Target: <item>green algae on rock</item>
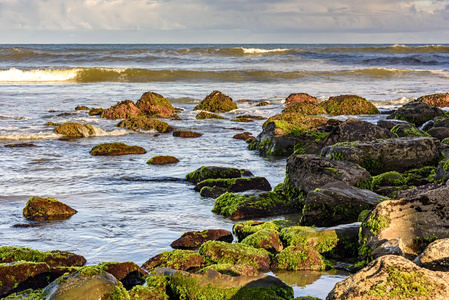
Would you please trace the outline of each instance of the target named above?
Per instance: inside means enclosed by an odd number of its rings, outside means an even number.
[[[190,250],[186,250],[176,249],[178,250],[166,251],[161,253],[151,258],[145,262],[142,266],[145,270],[152,270],[156,268],[161,267],[172,268],[178,270],[186,271],[193,268],[199,268],[204,265],[204,261],[203,257],[194,251]]]
[[[175,109],[165,97],[156,93],[152,92],[145,92],[141,97],[136,103],[136,106],[146,115],[150,117],[161,118],[168,118],[176,115],[175,113]]]
[[[282,270],[311,270],[320,271],[325,270],[326,266],[324,258],[319,254],[317,250],[312,247],[300,244],[295,246],[289,246],[282,251],[281,253],[277,254],[273,261],[273,269]]]
[[[53,198],[48,197],[44,198],[34,196],[28,200],[24,209],[23,210],[23,214],[25,218],[36,221],[51,220],[59,220],[66,219],[77,213],[77,211],[69,206]]]
[[[196,249],[200,247],[204,243],[210,240],[215,240],[227,242],[232,243],[233,239],[232,233],[226,230],[220,229],[209,229],[211,230],[195,231],[187,232],[183,234],[180,238],[172,242],[170,246],[175,249]]]
[[[331,97],[326,101],[319,104],[325,109],[328,114],[333,116],[340,115],[360,115],[364,114],[368,115],[380,113],[376,106],[364,98],[354,95],[339,95],[341,96]]]
[[[138,131],[140,129],[145,130],[149,130],[154,129],[161,133],[165,133],[173,131],[173,127],[165,122],[156,119],[143,116],[136,116],[134,117],[128,118],[120,122],[115,126],[119,127],[123,127],[131,130]]]
[[[94,129],[91,125],[87,124],[83,124],[72,122],[67,122],[58,126],[54,131],[55,133],[62,134],[69,138],[79,138],[91,136],[95,134],[95,130]]]
[[[242,175],[248,176],[252,176],[251,172],[243,169],[231,168],[226,167],[208,166],[202,166],[202,167],[194,171],[187,174],[185,178],[186,180],[191,182],[195,184],[202,181],[207,179],[230,178],[237,178],[242,177]]]
[[[241,241],[241,243],[252,246],[256,248],[260,248],[265,249],[270,252],[274,254],[283,250],[283,245],[280,239],[278,231],[274,230],[260,230],[248,236]]]
[[[221,113],[237,109],[237,104],[228,96],[218,91],[214,91],[206,97],[201,103],[194,107],[194,110],[203,110],[211,112]]]
[[[327,114],[326,110],[321,106],[316,104],[306,103],[296,103],[282,110],[282,113],[295,113],[307,115],[318,115]]]
[[[155,156],[151,158],[151,159],[147,161],[147,164],[156,165],[177,164],[179,161],[180,160],[173,156],[163,155],[158,155],[160,156]]]
[[[435,94],[427,95],[419,97],[416,101],[427,103],[429,106],[442,107],[449,107],[449,93],[439,93]]]
[[[227,119],[217,114],[207,112],[203,111],[203,112],[198,113],[195,118],[198,119]]]
[[[109,108],[102,111],[100,116],[101,118],[112,119],[124,119],[137,116],[144,116],[144,112],[140,111],[142,110],[136,106],[133,101],[129,100],[124,100]]]
[[[259,275],[259,271],[254,267],[246,263],[242,263],[236,264],[227,263],[225,264],[214,264],[203,268],[199,271],[196,273],[202,274],[207,272],[207,270],[212,269],[224,274],[231,276],[247,275],[251,276],[255,276]]]
[[[130,146],[123,143],[117,142],[115,143],[110,143],[100,144],[95,146],[91,149],[90,154],[96,156],[116,156],[120,155],[141,154],[145,154],[146,150],[143,148],[139,146]]]
[[[279,225],[274,221],[270,221],[266,222],[249,220],[244,222],[235,223],[232,230],[238,239],[239,243],[240,242],[247,237],[261,230],[279,231]]]
[[[173,132],[173,136],[175,137],[188,138],[197,138],[202,136],[204,134],[200,133],[191,131],[183,130],[177,130]]]

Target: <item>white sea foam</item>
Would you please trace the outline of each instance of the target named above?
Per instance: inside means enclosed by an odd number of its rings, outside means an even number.
[[[240,49],[242,49],[245,54],[261,54],[268,53],[285,52],[290,50],[288,49],[279,48],[275,49],[269,49],[251,48],[245,48],[241,47]]]
[[[64,81],[76,79],[77,76],[80,69],[75,68],[73,69],[54,69],[56,70],[48,69],[44,69],[22,70],[14,68],[10,68],[9,70],[0,70],[0,82],[47,82]]]
[[[29,133],[25,132],[25,133],[5,134],[0,134],[0,140],[30,140],[49,139],[53,139],[61,137],[61,135],[59,134],[48,132]]]
[[[130,132],[125,129],[119,129],[110,131],[106,131],[100,128],[93,126],[92,126],[94,130],[95,131],[94,136],[120,136],[129,134]]]

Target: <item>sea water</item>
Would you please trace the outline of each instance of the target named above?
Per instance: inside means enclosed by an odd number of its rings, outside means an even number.
[[[231,138],[236,134],[247,131],[256,136],[261,132],[264,120],[244,123],[230,121],[237,116],[247,114],[268,117],[281,112],[285,98],[291,93],[308,93],[322,101],[341,94],[356,94],[373,102],[383,111],[395,108],[422,95],[449,91],[449,45],[308,45],[274,44],[260,45],[78,45],[0,45],[0,244],[34,248],[40,250],[64,250],[83,255],[90,265],[105,261],[133,261],[140,265],[154,255],[171,249],[170,243],[187,231],[219,228],[231,230],[234,222],[212,213],[214,199],[201,197],[184,178],[186,174],[204,166],[219,166],[249,169],[255,176],[265,176],[273,187],[284,181],[286,158],[261,157],[256,151],[250,151],[244,141]],[[175,128],[200,132],[204,136],[194,139],[183,139],[151,131],[138,133],[115,127],[119,120],[105,120],[74,109],[78,105],[107,108],[125,99],[136,101],[147,91],[159,93],[168,99],[178,109],[181,120],[164,120]],[[291,272],[274,274],[295,288],[295,296],[308,295],[324,298],[337,282],[346,277],[347,273],[333,272]],[[67,220],[43,222],[31,227],[18,227],[13,225],[31,223],[22,216],[22,209],[31,196],[53,197],[77,210],[77,214]],[[238,109],[221,115],[225,120],[196,120],[193,108],[214,90],[219,90],[237,101]],[[77,122],[93,125],[96,133],[93,137],[63,141],[46,122]],[[96,144],[119,142],[145,147],[147,154],[110,157],[94,157],[88,153]],[[173,155],[181,161],[175,165],[157,166],[145,164],[154,155]],[[10,148],[3,145],[26,142],[33,143],[36,147]],[[373,123],[386,116],[358,116]],[[296,218],[294,216],[278,216],[270,219]],[[268,101],[270,105],[256,106],[261,101]],[[349,116],[339,116],[343,120]]]

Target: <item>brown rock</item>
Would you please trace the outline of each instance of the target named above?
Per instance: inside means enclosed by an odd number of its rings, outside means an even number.
[[[165,133],[173,131],[173,127],[168,124],[167,123],[153,118],[149,118],[145,116],[137,116],[135,117],[128,118],[120,122],[115,126],[119,127],[123,127],[131,130],[138,131],[140,129],[145,130],[149,130],[154,129],[161,133]]]
[[[285,99],[285,103],[287,106],[291,106],[294,104],[298,103],[302,103],[317,104],[317,98],[305,93],[292,93]]]
[[[168,100],[161,95],[151,92],[145,92],[137,102],[136,106],[141,109],[144,113],[150,117],[161,118],[167,118],[175,116],[175,110]]]
[[[118,103],[110,108],[104,110],[101,114],[101,118],[114,119],[124,119],[133,117],[138,116],[144,116],[144,114],[141,109],[136,106],[133,101],[129,100],[125,100]]]
[[[171,247],[175,249],[196,249],[200,247],[204,243],[210,240],[217,241],[222,241],[230,243],[233,241],[232,233],[226,230],[220,229],[213,229],[209,230],[204,230],[200,232],[196,231],[188,232],[183,234],[180,238],[176,240],[171,243]]]
[[[435,271],[439,271],[448,272],[449,270],[449,239],[443,239],[437,240],[428,245],[426,249],[416,258],[414,262],[419,266],[428,269]]]
[[[237,109],[236,103],[228,96],[218,91],[214,91],[206,97],[201,103],[194,107],[194,110],[204,110],[212,112],[220,113],[225,112],[232,110]]]
[[[163,252],[151,258],[144,263],[141,267],[147,270],[151,270],[159,267],[172,268],[178,270],[186,271],[193,268],[199,268],[203,266],[204,262],[204,258],[196,252],[189,250],[173,250]]]
[[[358,115],[367,114],[367,115],[380,113],[376,106],[364,98],[354,95],[339,95],[341,96],[331,97],[326,101],[319,104],[324,107],[326,111],[329,115]]]
[[[173,156],[165,156],[161,155],[159,156],[155,156],[151,158],[151,159],[147,161],[147,164],[158,165],[174,164],[180,162],[178,161],[180,160]]]
[[[36,221],[51,220],[66,219],[77,213],[77,211],[53,198],[43,198],[35,196],[28,200],[27,204],[23,210],[23,214],[25,218]]]
[[[50,268],[46,263],[14,262],[12,263],[0,264],[0,297],[4,297],[10,294],[28,289],[30,288],[35,289],[43,288],[48,285],[48,281],[47,277],[50,273]]]
[[[54,131],[55,133],[62,134],[69,138],[78,138],[87,137],[92,135],[95,134],[95,131],[91,125],[87,124],[83,124],[71,122],[67,122],[63,124],[58,126]]]
[[[95,146],[91,149],[90,154],[96,156],[115,156],[122,155],[139,154],[143,154],[147,153],[145,149],[139,146],[130,146],[123,143],[108,143],[106,144],[100,144]]]
[[[417,99],[416,101],[420,101],[426,103],[431,106],[440,107],[449,107],[449,93],[441,93],[439,94],[435,94],[422,96]]]
[[[107,262],[101,264],[103,270],[109,273],[114,276],[117,280],[121,281],[126,289],[130,289],[134,286],[139,284],[143,284],[145,281],[145,276],[148,276],[148,272],[137,265],[133,262]]]
[[[177,130],[173,132],[173,136],[175,137],[188,138],[195,138],[200,137],[204,134],[190,131],[181,130]]]

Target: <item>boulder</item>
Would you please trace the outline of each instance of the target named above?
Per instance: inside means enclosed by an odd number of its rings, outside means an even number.
[[[136,103],[136,106],[145,114],[150,117],[159,118],[167,118],[175,116],[175,110],[168,100],[161,95],[151,92],[145,92],[141,97]]]
[[[124,287],[128,290],[132,288],[137,285],[141,285],[145,283],[145,277],[148,276],[148,272],[137,265],[136,263],[127,261],[129,262],[108,262],[102,263],[98,266],[103,270],[112,275],[123,284]]]
[[[144,112],[138,107],[135,105],[133,101],[129,100],[124,100],[109,108],[102,111],[100,116],[101,118],[112,119],[124,119],[133,117],[138,116],[144,116]]]
[[[434,127],[428,130],[427,129],[427,134],[441,141],[449,137],[449,128],[447,127]]]
[[[117,156],[121,155],[140,154],[145,154],[146,150],[143,148],[139,146],[130,146],[123,143],[116,142],[118,143],[113,143],[99,144],[95,146],[91,149],[90,154],[96,156]]]
[[[225,119],[225,118],[219,115],[213,113],[209,113],[204,111],[199,113],[198,113],[195,118],[198,119]]]
[[[50,274],[50,267],[44,262],[39,263],[23,262],[13,262],[11,263],[4,263],[0,264],[0,297],[2,298],[8,295],[28,289],[41,289],[48,285],[48,280],[47,278]]]
[[[446,221],[449,216],[449,207],[447,204],[447,195],[449,195],[449,186],[443,186],[443,187],[419,194],[415,197],[410,199],[392,200],[380,202],[376,207],[361,224],[360,241],[368,254],[373,251],[386,241],[398,238],[402,238],[402,242],[405,246],[403,250],[406,257],[413,258],[418,254],[413,250],[416,246],[417,239],[427,239],[431,237],[442,238],[449,238],[449,232]]]
[[[416,128],[413,124],[407,123],[402,123],[395,126],[391,129],[391,132],[395,134],[398,137],[428,137],[431,135],[418,128]]]
[[[159,155],[160,156],[155,156],[151,158],[151,159],[147,161],[147,164],[158,165],[174,164],[180,162],[178,161],[180,160],[173,156]]]
[[[202,196],[208,196],[203,194],[206,189],[209,193],[211,190],[207,188],[214,188],[219,194],[211,193],[217,197],[226,192],[242,192],[250,190],[271,191],[271,185],[265,177],[247,177],[245,178],[235,178],[227,179],[229,178],[207,179],[202,181],[196,184],[194,190],[200,192]],[[218,190],[215,188],[219,188]]]
[[[210,94],[199,104],[194,107],[194,110],[203,110],[217,113],[221,113],[237,109],[237,104],[228,96],[218,91],[214,91]]]
[[[90,109],[86,106],[76,106],[75,109],[75,110],[79,111],[77,110],[88,110]]]
[[[209,230],[204,230],[199,232],[197,231],[193,231],[184,233],[181,237],[176,240],[172,242],[170,246],[175,249],[196,249],[200,247],[204,243],[210,240],[215,241],[222,241],[230,243],[233,241],[233,237],[232,233],[226,230],[220,229],[211,229]]]
[[[270,259],[271,254],[267,250],[255,248],[251,246],[239,243],[234,244],[218,241],[208,241],[201,246],[198,252],[205,260],[206,264],[233,264],[246,263],[254,267],[259,270],[268,270],[270,267],[271,257]]]
[[[250,220],[250,221],[235,223],[232,230],[238,239],[239,243],[240,242],[247,237],[257,232],[262,230],[275,231],[279,231],[279,228],[277,224],[273,221],[264,222],[260,221],[254,221]]]
[[[357,188],[349,185],[342,181],[338,181],[329,183],[308,193],[304,203],[304,207],[302,212],[301,225],[312,226],[326,227],[356,222],[360,213],[365,210],[372,210],[376,205],[380,201],[387,199],[369,190]]]
[[[200,133],[191,131],[181,130],[177,130],[173,132],[173,136],[175,137],[188,138],[197,138],[202,136],[204,134]]]
[[[198,274],[202,274],[206,273],[209,269],[215,270],[221,273],[222,274],[233,276],[245,275],[252,276],[258,276],[260,273],[256,268],[246,263],[240,263],[238,264],[216,264],[210,265],[204,268],[197,272]]]
[[[425,103],[421,102],[409,102],[398,109],[393,113],[386,118],[389,119],[396,119],[405,121],[413,124],[418,127],[422,125],[426,122],[435,118],[439,116],[444,116],[444,112],[440,109],[436,107],[432,107]]]
[[[342,160],[346,160],[357,164],[369,171],[372,175],[376,175],[390,171],[394,171],[403,172],[413,168],[420,168],[426,166],[435,166],[441,157],[441,147],[440,143],[437,139],[429,137],[418,137],[416,138],[402,138],[369,142],[340,143],[335,145],[323,148],[320,154],[327,158]]]
[[[319,104],[325,108],[326,112],[330,115],[334,116],[339,115],[363,115],[378,114],[380,113],[376,106],[364,98],[354,95],[339,95],[341,96],[331,97],[326,101]]]
[[[191,182],[195,184],[202,181],[207,179],[228,178],[238,178],[243,176],[241,175],[248,176],[253,176],[252,173],[246,170],[242,169],[224,167],[210,166],[202,166],[202,167],[186,175],[186,180]]]
[[[169,299],[168,294],[167,296],[165,288],[162,289],[158,287],[148,286],[138,285],[128,292],[128,293],[131,299],[132,300],[165,300]]]
[[[404,124],[408,124],[408,122],[403,121],[399,120],[389,119],[382,119],[377,122],[377,126],[384,128],[390,131],[391,131],[392,127],[393,128],[397,125]]]
[[[89,116],[101,115],[103,113],[104,109],[102,108],[91,108],[88,113]]]
[[[416,101],[418,101],[426,103],[430,106],[441,107],[449,107],[449,93],[438,93],[440,94],[435,94],[427,95],[419,97]]]
[[[283,246],[279,236],[279,233],[275,230],[260,230],[243,239],[240,243],[244,244],[258,248],[264,249],[274,254],[283,250]]]
[[[436,170],[435,179],[436,181],[441,182],[447,181],[449,178],[449,157],[447,157],[442,160],[439,163]]]
[[[24,217],[30,220],[36,221],[51,220],[60,220],[69,218],[73,215],[77,213],[77,211],[69,206],[53,198],[47,197],[48,198],[43,198],[36,196],[34,196],[28,200],[24,209],[23,208],[23,213]]]
[[[282,113],[295,113],[309,115],[323,115],[327,113],[323,107],[315,104],[305,103],[296,103],[282,110]]]
[[[118,127],[123,127],[134,131],[145,130],[155,130],[161,133],[165,133],[173,131],[173,127],[165,122],[156,119],[143,116],[138,116],[129,118],[123,120],[116,125]]]
[[[62,124],[55,128],[54,132],[60,134],[62,134],[69,138],[79,138],[91,136],[95,134],[95,130],[94,129],[91,125],[87,124],[83,124],[72,122],[67,122]]]
[[[433,242],[427,246],[427,248],[413,261],[419,266],[431,270],[435,271],[439,271],[448,272],[449,270],[449,239],[440,239]]]
[[[204,264],[204,260],[202,256],[195,252],[191,250],[184,250],[176,249],[178,250],[166,251],[161,253],[151,258],[145,262],[142,266],[143,269],[148,270],[152,270],[161,267],[172,268],[177,270],[188,271],[189,269],[202,267]]]
[[[370,174],[365,170],[353,163],[348,161],[340,161],[314,155],[293,155],[287,159],[286,176],[296,190],[308,193],[326,184],[331,182],[342,181],[352,186],[358,186],[363,187],[370,179]]]
[[[444,127],[449,128],[449,118],[445,117],[440,117],[442,118],[436,118],[435,120],[435,124],[433,124],[437,127]],[[446,114],[447,116],[447,113]]]
[[[397,299],[430,299],[441,300],[449,298],[449,274],[444,272],[437,272],[418,267],[412,262],[402,257],[393,255],[387,255],[379,258],[373,261],[357,273],[348,277],[336,285],[326,298],[326,300],[348,299],[359,300],[384,299],[388,298]]]
[[[295,271],[302,270],[306,270],[323,271],[326,267],[324,259],[318,252],[317,250],[312,247],[300,244],[300,245],[286,247],[283,251],[276,256],[273,261],[272,268],[276,270],[291,270]]]
[[[317,104],[317,98],[306,93],[291,93],[285,100],[285,105],[290,106],[291,106],[298,103]]]

